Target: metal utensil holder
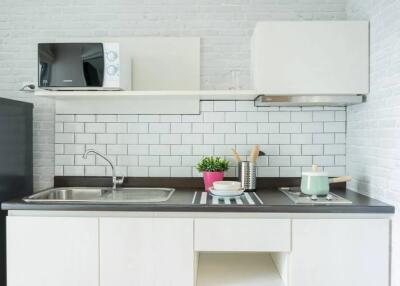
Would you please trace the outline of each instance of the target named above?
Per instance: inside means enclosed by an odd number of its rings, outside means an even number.
[[[240,161],[238,165],[238,178],[241,183],[242,188],[246,190],[255,190],[256,188],[256,167],[255,163],[247,161]]]

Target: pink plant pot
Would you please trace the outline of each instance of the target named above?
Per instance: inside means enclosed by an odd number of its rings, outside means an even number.
[[[212,187],[214,182],[217,181],[222,181],[224,177],[224,172],[203,172],[203,177],[204,181],[205,191],[209,191],[209,188]]]

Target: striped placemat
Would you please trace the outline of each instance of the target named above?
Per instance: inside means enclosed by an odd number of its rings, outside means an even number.
[[[192,200],[192,204],[197,205],[263,205],[263,202],[255,192],[244,192],[241,196],[235,197],[226,198],[222,197],[214,196],[207,192],[195,192]]]

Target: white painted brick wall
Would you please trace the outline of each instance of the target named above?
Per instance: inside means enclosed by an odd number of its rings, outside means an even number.
[[[306,125],[306,133],[303,133],[303,124],[342,124],[342,121],[336,121],[335,112],[329,111],[319,108],[314,111],[303,111],[309,108],[296,108],[289,112],[285,107],[272,109],[257,107],[247,102],[235,101],[218,102],[204,101],[201,105],[202,112],[198,115],[185,115],[163,116],[156,115],[122,116],[110,115],[82,116],[78,115],[56,116],[56,124],[59,128],[55,134],[57,153],[55,163],[55,171],[57,175],[73,174],[82,169],[81,175],[105,174],[109,172],[103,168],[96,168],[107,164],[100,158],[91,158],[86,162],[80,158],[85,148],[93,148],[110,156],[119,168],[121,174],[152,176],[200,176],[195,169],[196,163],[205,155],[225,156],[233,163],[228,175],[236,176],[236,169],[231,157],[231,148],[235,147],[244,158],[249,155],[252,145],[259,144],[268,157],[262,158],[258,161],[258,171],[260,176],[299,176],[302,170],[308,168],[314,162],[329,170],[331,175],[345,175],[345,145],[341,142],[335,144],[335,135],[345,135],[343,128],[332,128],[325,134],[323,128],[311,129]],[[85,126],[85,130],[90,127],[89,132],[83,133],[81,126]],[[304,123],[296,121],[311,120],[315,121]],[[72,168],[83,164],[86,168]],[[273,124],[267,121],[273,117]],[[343,113],[338,119],[342,120]],[[342,108],[336,112],[346,110]]]
[[[392,228],[392,286],[400,286],[400,216],[398,211],[400,207],[400,91],[400,66],[399,62],[400,32],[400,1],[349,0],[347,7],[347,12],[350,19],[370,20],[370,39],[371,43],[370,58],[370,93],[365,104],[350,107],[347,112],[348,124],[347,129],[348,133],[347,140],[347,172],[354,178],[350,185],[351,188],[396,206],[396,213],[393,219]],[[338,119],[344,114],[338,113]],[[339,162],[344,158],[338,157]],[[340,142],[342,138],[336,138]]]
[[[345,19],[345,0],[317,0],[309,1],[299,0],[269,1],[241,0],[235,1],[225,0],[216,2],[207,0],[167,1],[156,0],[152,1],[113,1],[99,0],[94,7],[91,1],[72,1],[50,0],[40,1],[19,0],[2,2],[0,13],[0,96],[35,103],[34,118],[34,183],[36,191],[52,185],[54,169],[55,137],[57,143],[67,144],[77,139],[87,142],[96,142],[101,136],[78,136],[74,138],[73,134],[65,134],[54,136],[54,129],[58,133],[62,132],[60,123],[54,126],[54,102],[49,99],[33,97],[31,93],[18,92],[23,82],[34,82],[36,78],[36,42],[52,41],[57,38],[83,37],[166,36],[197,36],[202,38],[201,73],[201,84],[203,89],[225,89],[234,86],[231,70],[240,70],[239,83],[241,88],[250,88],[250,37],[256,22],[263,20],[292,20]],[[226,118],[224,112],[233,111],[234,105],[237,112],[245,112],[252,109],[252,102],[240,104],[232,102],[228,105],[218,102],[214,109],[222,113],[214,113],[205,121],[198,117],[130,115],[100,115],[96,117],[92,115],[57,115],[57,122],[85,122],[85,133],[100,134],[112,132],[148,133],[149,123],[171,123],[172,133],[191,133],[191,123],[189,129],[184,126],[174,127],[172,123],[188,120],[193,123],[195,118],[202,122],[224,122],[244,120],[246,116],[251,118],[260,114],[230,115]],[[81,172],[104,174],[103,168],[68,168],[68,174],[76,174]],[[180,137],[166,137],[160,134],[159,139],[164,144],[179,144]],[[150,171],[146,168],[132,167],[126,171],[131,174],[148,175]],[[118,123],[118,121],[131,122],[127,125],[109,125],[105,131],[103,125],[88,125],[93,122],[99,123],[103,122]],[[163,174],[190,174],[187,170],[177,169],[166,173],[162,168]],[[203,111],[209,111],[215,107],[210,108],[210,103],[204,103]],[[220,126],[214,126],[216,133],[221,131]],[[146,122],[143,126],[132,122]],[[309,115],[305,115],[305,121],[310,121]],[[62,147],[58,145],[56,153],[59,153]],[[192,150],[186,150],[185,154],[192,154]],[[117,144],[113,140],[108,144]],[[58,174],[61,168],[57,165]],[[71,129],[75,125],[66,126]],[[152,175],[157,170],[152,169]],[[231,129],[230,133],[237,132]],[[274,174],[275,170],[268,173]],[[107,144],[104,140],[101,144]]]

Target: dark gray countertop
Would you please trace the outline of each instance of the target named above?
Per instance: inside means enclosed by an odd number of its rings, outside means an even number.
[[[274,187],[267,188],[258,188],[256,193],[264,203],[263,205],[193,205],[192,200],[195,191],[203,191],[199,188],[177,188],[175,192],[169,201],[161,203],[139,204],[102,204],[60,203],[25,203],[22,199],[18,199],[5,202],[1,206],[3,210],[46,210],[69,211],[146,211],[169,212],[248,212],[271,213],[371,213],[390,214],[395,212],[394,207],[360,194],[347,190],[342,189],[332,190],[335,193],[351,201],[352,205],[296,205],[284,194]]]

